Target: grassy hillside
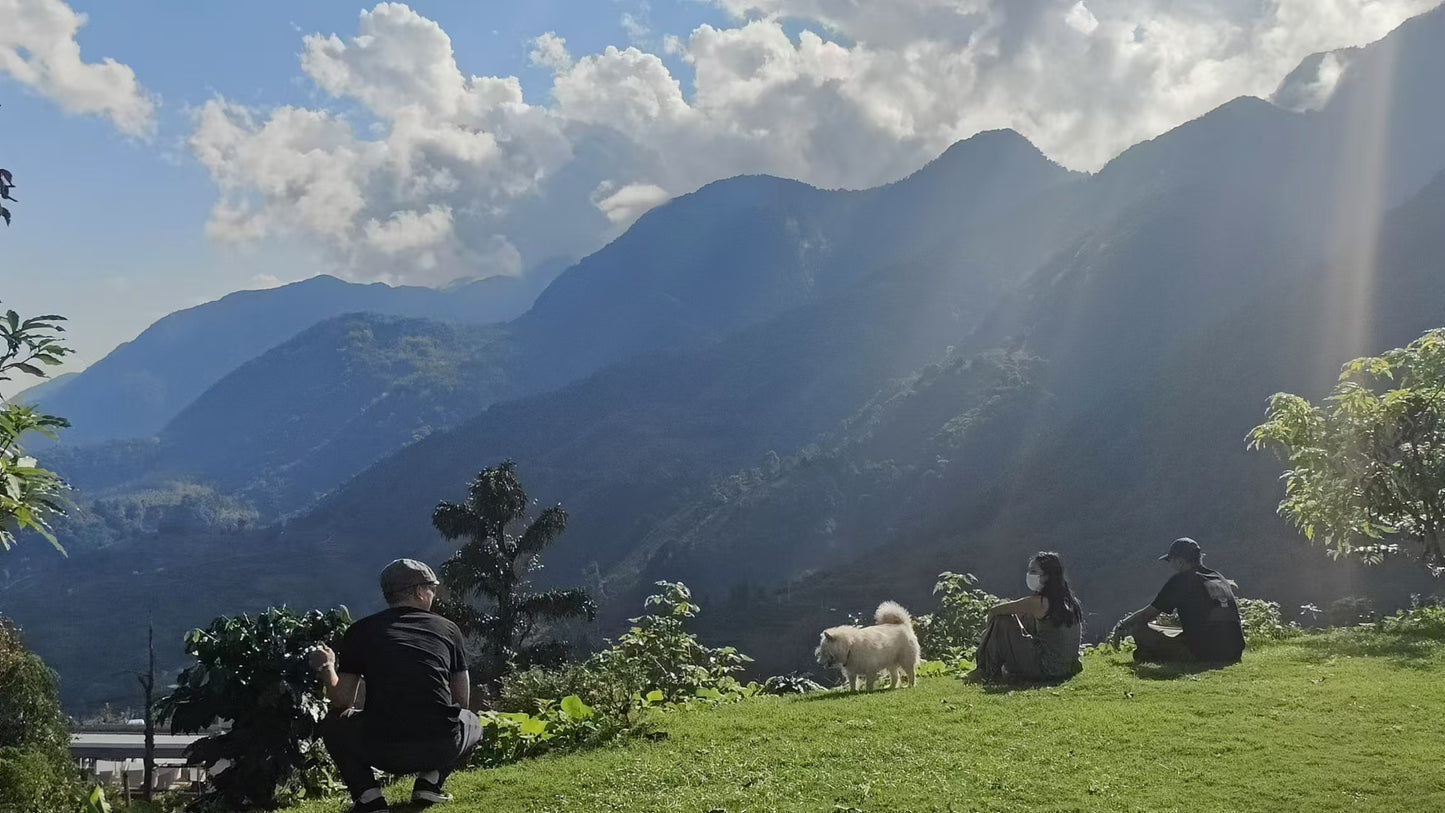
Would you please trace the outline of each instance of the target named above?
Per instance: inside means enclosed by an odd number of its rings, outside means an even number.
[[[445,809],[456,813],[520,811],[908,811],[1445,810],[1445,780],[1436,769],[1445,754],[1433,711],[1445,703],[1445,644],[1354,630],[1305,637],[1249,651],[1243,665],[1195,674],[1134,666],[1127,655],[1099,651],[1086,657],[1084,674],[1061,686],[1010,690],[967,685],[950,676],[922,680],[918,689],[855,695],[838,692],[750,701],[717,709],[681,712],[659,720],[667,738],[458,775],[448,784],[458,801]],[[331,813],[334,799],[295,807],[295,813]],[[410,785],[390,788],[389,798],[406,799]]]

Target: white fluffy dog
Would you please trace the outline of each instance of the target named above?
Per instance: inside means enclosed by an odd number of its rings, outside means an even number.
[[[875,625],[864,628],[849,625],[829,628],[822,633],[814,656],[824,668],[840,667],[851,689],[857,690],[860,677],[865,681],[867,690],[872,691],[878,672],[890,672],[893,687],[901,686],[900,673],[906,674],[910,686],[916,685],[915,671],[920,659],[920,646],[912,628],[911,617],[907,610],[895,602],[885,601],[875,611]]]

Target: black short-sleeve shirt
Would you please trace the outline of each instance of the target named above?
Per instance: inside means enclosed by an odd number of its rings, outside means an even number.
[[[1217,572],[1201,566],[1178,573],[1168,580],[1150,605],[1164,613],[1177,612],[1183,629],[1181,637],[1187,648],[1201,661],[1231,663],[1240,660],[1245,645],[1237,600],[1227,579]]]
[[[456,624],[430,611],[408,607],[394,607],[356,621],[344,635],[338,655],[338,671],[362,676],[365,680],[364,728],[367,735],[394,741],[420,741],[452,736],[459,723],[460,706],[454,702],[449,685],[452,674],[467,671],[464,639]]]

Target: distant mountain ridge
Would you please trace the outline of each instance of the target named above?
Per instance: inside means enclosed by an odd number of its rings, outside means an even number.
[[[253,500],[267,519],[302,508],[385,454],[483,410],[492,403],[552,390],[617,362],[663,350],[674,353],[705,348],[740,330],[847,289],[887,258],[906,258],[946,235],[973,234],[977,224],[998,220],[1025,200],[1077,180],[1015,134],[985,133],[959,145],[918,173],[889,187],[863,192],[829,192],[776,178],[744,177],[712,184],[646,214],[627,234],[562,274],[525,315],[489,329],[451,331],[451,340],[466,344],[465,354],[447,349],[447,369],[460,380],[448,387],[435,375],[420,389],[406,383],[426,364],[424,346],[441,340],[434,328],[393,322],[388,329],[418,332],[393,341],[396,352],[416,351],[391,373],[367,361],[358,375],[345,338],[358,317],[334,317],[247,362],[212,385],[158,432],[160,444],[138,447],[125,471],[146,491],[166,477],[200,483]],[[58,470],[82,486],[116,488],[124,483],[100,470],[113,467],[114,449],[79,449],[58,459]]]
[[[152,436],[209,387],[239,366],[320,321],[347,313],[367,312],[479,324],[503,321],[527,309],[538,292],[559,269],[553,265],[540,268],[529,278],[493,277],[450,287],[447,291],[411,286],[394,287],[378,283],[358,284],[323,275],[272,289],[236,292],[212,302],[170,314],[69,381],[66,386],[43,399],[45,409],[68,417],[72,425],[63,439],[69,445]]]
[[[65,373],[44,380],[12,395],[10,400],[20,403],[37,403],[43,398],[52,397],[80,374],[78,373]]]

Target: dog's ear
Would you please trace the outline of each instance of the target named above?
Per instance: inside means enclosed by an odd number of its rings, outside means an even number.
[[[830,641],[834,639],[834,635],[831,632],[825,631],[822,633],[822,637],[826,640]]]

